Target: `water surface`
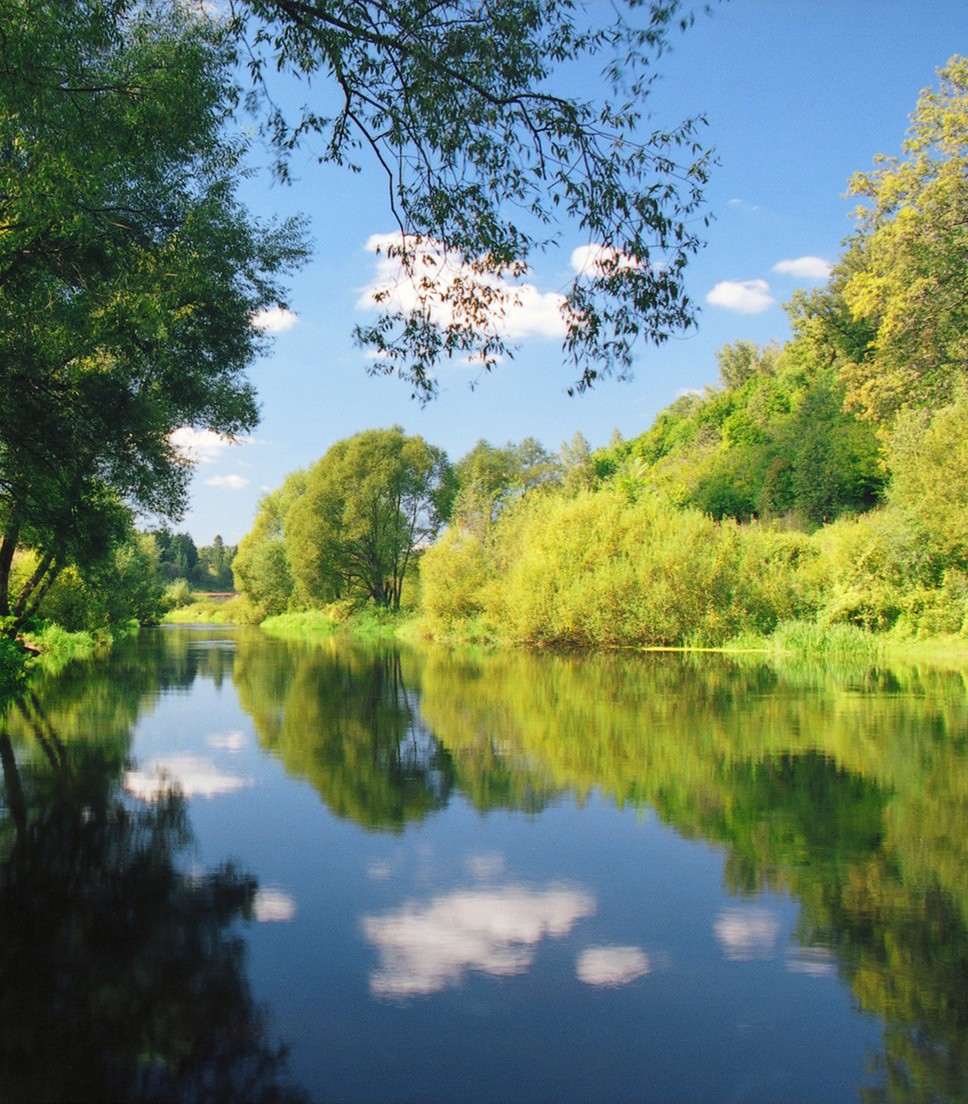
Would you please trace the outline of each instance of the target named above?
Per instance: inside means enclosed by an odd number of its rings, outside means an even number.
[[[276,641],[254,630],[166,627],[48,681],[5,719],[0,898],[0,995],[11,1031],[0,1046],[0,1099],[304,1099],[323,1102],[822,1102],[968,1099],[968,854],[968,697],[961,675],[932,672],[835,672],[709,657],[590,658],[371,651],[333,640],[314,646]]]

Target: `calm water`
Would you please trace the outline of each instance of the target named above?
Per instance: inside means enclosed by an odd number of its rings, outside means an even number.
[[[0,1100],[305,1100],[325,1102],[805,1102],[968,1101],[968,692],[960,675],[921,671],[829,674],[712,657],[578,658],[373,652],[343,644],[297,645],[239,629],[150,630],[103,662],[69,668],[7,716],[0,739],[4,784],[0,841]]]

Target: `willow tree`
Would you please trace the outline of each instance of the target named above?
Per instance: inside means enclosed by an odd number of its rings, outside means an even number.
[[[70,562],[86,568],[105,556],[127,530],[132,509],[177,516],[184,505],[189,465],[172,443],[171,432],[181,425],[232,435],[251,429],[257,418],[256,399],[243,371],[264,344],[252,317],[281,298],[278,280],[303,254],[302,231],[297,222],[271,227],[257,224],[234,198],[244,147],[228,138],[226,124],[236,99],[232,49],[225,30],[182,6],[112,0],[0,0],[0,386],[0,624],[14,634],[31,614],[60,569]],[[11,593],[11,564],[18,545],[36,551],[37,567],[17,594]]]
[[[372,370],[402,376],[422,399],[434,394],[434,367],[441,358],[473,356],[488,370],[514,351],[512,315],[518,298],[529,293],[521,282],[536,255],[570,234],[581,244],[573,277],[559,296],[564,353],[579,391],[605,373],[628,374],[640,339],[658,343],[690,324],[694,313],[682,280],[687,259],[699,246],[701,194],[711,159],[699,140],[701,118],[690,118],[664,129],[651,129],[646,106],[658,56],[693,16],[681,0],[617,0],[615,4],[585,5],[549,0],[230,0],[232,32],[244,43],[256,91],[269,96],[267,129],[275,141],[283,176],[288,152],[307,139],[323,161],[382,173],[398,233],[384,238],[385,252],[402,267],[402,284],[378,294],[379,318],[357,329],[358,340],[378,353]],[[293,115],[271,105],[271,83],[279,69],[307,84],[307,106]]]
[[[452,490],[451,468],[443,451],[428,444],[419,436],[405,436],[399,427],[383,430],[370,430],[336,443],[307,473],[305,491],[292,505],[284,522],[285,546],[297,592],[312,604],[346,598],[362,600],[397,610],[400,605],[404,583],[415,554],[436,536],[448,512]]]

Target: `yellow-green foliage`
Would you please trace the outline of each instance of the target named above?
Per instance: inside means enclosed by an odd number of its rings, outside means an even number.
[[[679,509],[656,495],[647,495],[634,502],[616,489],[568,497],[545,494],[528,496],[498,521],[488,546],[462,533],[452,533],[426,554],[422,566],[424,612],[432,635],[460,635],[460,623],[476,619],[496,637],[523,644],[587,647],[718,645],[742,631],[769,632],[779,621],[813,612],[818,602],[814,551],[807,537],[762,527],[718,523],[695,509]]]
[[[923,537],[910,527],[904,512],[890,506],[855,519],[842,519],[820,530],[814,537],[827,583],[826,596],[818,617],[825,624],[846,623],[877,631],[895,630],[918,635],[961,632],[965,623],[967,587],[963,574],[954,568],[946,568]]]
[[[731,627],[721,623],[721,612],[728,606],[731,577],[730,535],[698,511],[676,511],[650,496],[633,503],[616,493],[583,494],[571,500],[547,497],[534,498],[519,510],[509,533],[502,529],[503,575],[500,585],[491,588],[490,608],[511,638],[519,642],[585,646],[672,645],[697,636],[713,641],[727,637]]]
[[[484,609],[486,587],[494,572],[493,565],[486,553],[484,544],[477,536],[458,529],[449,529],[436,544],[424,552],[420,562],[421,606],[426,630],[434,637],[464,635],[464,625],[480,617]]]
[[[891,500],[904,514],[907,524],[919,534],[919,538],[947,562],[964,567],[968,565],[968,395],[960,393],[955,401],[932,412],[925,410],[907,410],[897,419],[891,437],[889,457],[892,471]]]

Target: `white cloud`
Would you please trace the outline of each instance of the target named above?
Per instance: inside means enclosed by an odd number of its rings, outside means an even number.
[[[594,987],[613,988],[628,984],[650,972],[652,967],[650,957],[640,948],[632,946],[603,946],[590,948],[581,953],[577,960],[576,970],[579,980]]]
[[[205,480],[205,485],[216,487],[223,487],[232,490],[239,490],[244,488],[249,485],[250,481],[249,479],[237,474],[230,474],[228,475],[211,477]]]
[[[174,789],[178,790],[186,797],[201,796],[209,798],[254,785],[254,780],[241,778],[221,772],[212,761],[192,755],[182,755],[156,759],[143,769],[127,772],[124,777],[124,788],[132,795],[150,801]]]
[[[370,976],[371,991],[377,996],[401,999],[431,994],[459,984],[466,972],[474,971],[498,977],[519,975],[531,967],[537,945],[546,937],[561,937],[569,933],[578,921],[595,913],[596,901],[588,892],[561,886],[538,890],[519,885],[491,889],[459,890],[424,903],[409,903],[396,912],[362,918],[363,935],[379,950],[379,967]]]
[[[634,257],[621,253],[613,248],[599,244],[589,244],[577,248],[572,252],[570,260],[572,269],[577,273],[596,270],[600,273],[606,268],[632,269],[641,267],[641,262]]]
[[[231,753],[237,753],[244,749],[247,743],[245,735],[239,731],[234,731],[229,733],[218,733],[207,736],[205,741],[208,746],[214,749],[227,751]]]
[[[816,280],[826,280],[832,272],[832,264],[819,257],[813,256],[804,256],[799,258],[782,260],[773,266],[772,271],[797,278]]]
[[[285,332],[293,328],[299,320],[299,316],[287,308],[278,306],[270,308],[265,308],[252,315],[251,320],[252,327],[266,333],[276,334]]]
[[[722,948],[726,958],[733,961],[772,958],[780,927],[779,922],[775,915],[766,909],[728,909],[720,913],[714,924],[714,933]]]
[[[266,887],[257,890],[253,903],[253,914],[258,922],[285,922],[293,919],[297,910],[296,901],[290,894],[278,888]]]
[[[515,281],[476,271],[458,258],[448,255],[433,241],[418,243],[412,239],[407,241],[408,248],[414,252],[413,272],[405,273],[398,255],[404,241],[399,234],[371,235],[366,245],[367,250],[378,255],[374,278],[360,293],[357,303],[359,309],[387,309],[409,312],[417,308],[428,310],[432,319],[441,327],[463,321],[456,299],[471,288],[478,292],[477,302],[492,305],[485,323],[507,339],[517,340],[529,337],[560,339],[565,335],[566,325],[561,309],[564,298],[559,292],[542,292],[532,283]]]
[[[188,426],[183,426],[175,429],[169,436],[170,443],[189,461],[206,463],[214,461],[225,449],[236,443],[232,438],[207,429],[198,430]]]
[[[724,281],[717,283],[707,295],[706,300],[709,304],[742,314],[758,314],[774,305],[776,301],[770,293],[768,282],[759,279],[744,281]]]

